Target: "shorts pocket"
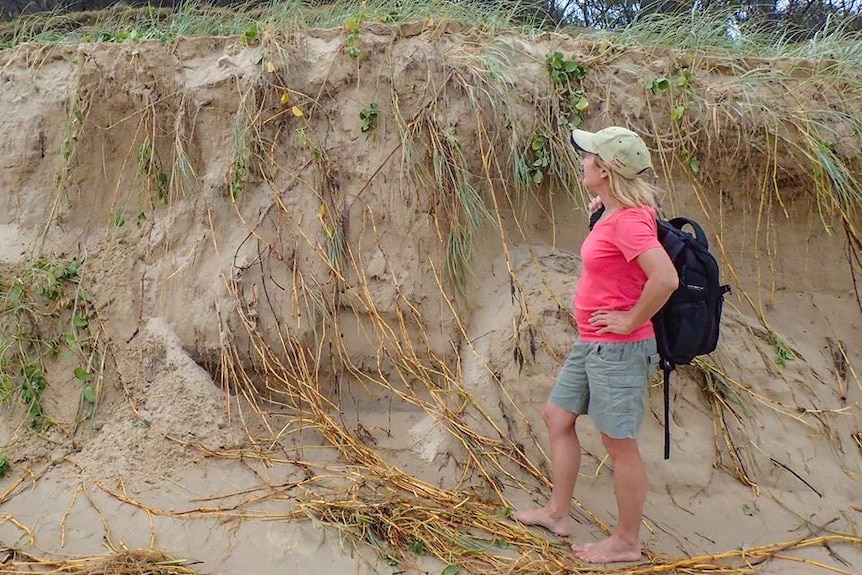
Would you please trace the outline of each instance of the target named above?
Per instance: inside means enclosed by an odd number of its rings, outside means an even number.
[[[603,413],[616,418],[620,416],[632,416],[639,421],[645,408],[646,390],[651,370],[649,356],[630,346],[620,346],[615,351],[612,346],[594,354],[586,366],[590,392],[590,413]],[[605,350],[612,354],[604,354]]]
[[[618,376],[592,386],[588,413],[599,431],[613,438],[631,438],[635,437],[645,415],[646,403],[646,380],[638,375],[630,374],[622,377]]]
[[[630,375],[607,382],[607,402],[606,407],[607,413],[617,416],[632,416],[640,418],[643,412],[645,399],[646,387],[644,378],[636,375]]]
[[[595,353],[596,357],[604,363],[613,364],[628,362],[631,355],[632,345],[613,343],[602,343],[597,345]]]

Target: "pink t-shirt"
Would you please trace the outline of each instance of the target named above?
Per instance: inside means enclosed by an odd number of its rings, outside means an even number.
[[[661,246],[657,237],[656,213],[652,207],[620,208],[595,226],[582,243],[580,252],[583,264],[582,274],[577,286],[574,297],[575,317],[581,340],[586,341],[625,342],[640,341],[654,337],[653,325],[649,320],[629,334],[625,335],[610,333],[601,334],[595,333],[602,328],[589,324],[590,315],[597,310],[630,310],[640,297],[647,278],[645,273],[635,260],[639,255],[652,248]]]

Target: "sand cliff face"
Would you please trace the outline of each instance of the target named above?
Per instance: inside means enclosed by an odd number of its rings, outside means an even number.
[[[452,24],[409,24],[363,30],[358,57],[350,56],[342,31],[318,30],[267,37],[249,46],[233,38],[64,46],[26,45],[0,52],[0,254],[6,278],[23,277],[40,254],[56,262],[83,261],[68,299],[54,300],[40,321],[83,322],[59,355],[40,357],[48,377],[42,403],[51,423],[39,436],[29,430],[19,402],[6,403],[0,434],[13,469],[0,486],[6,512],[24,522],[75,508],[81,484],[116,504],[119,483],[152,498],[168,479],[211,493],[255,486],[261,470],[241,477],[230,464],[245,448],[292,454],[267,475],[268,485],[304,473],[321,444],[320,464],[380,470],[388,465],[442,490],[466,490],[498,505],[526,505],[544,489],[546,439],[539,412],[575,333],[568,311],[579,271],[578,245],[586,230],[585,193],[565,137],[572,93],[585,97],[584,127],[624,124],[643,133],[652,148],[666,215],[685,214],[704,223],[733,293],[727,303],[721,343],[708,368],[681,368],[675,375],[674,460],[661,464],[660,389],[651,390],[655,416],[644,423],[643,443],[652,478],[647,545],[659,553],[693,555],[781,541],[807,521],[845,532],[858,531],[862,453],[859,380],[858,213],[817,192],[827,175],[809,160],[821,145],[803,130],[829,105],[836,109],[826,159],[841,161],[851,175],[862,163],[858,126],[858,96],[818,75],[818,64],[804,61],[744,62],[744,73],[781,78],[740,91],[737,70],[716,57],[630,49],[563,35],[491,35]],[[584,531],[597,532],[614,512],[600,441],[588,434],[583,485]],[[555,51],[582,63],[586,75],[565,89],[550,82],[545,57]],[[314,563],[313,553],[273,543],[281,551],[253,559],[261,571],[289,559]],[[216,536],[208,566],[229,571],[248,564],[240,549],[226,552]],[[301,537],[247,526],[237,547],[260,545],[259,532],[295,542]],[[91,553],[99,538],[84,528],[68,542],[74,552]],[[681,78],[689,69],[690,83],[658,94],[647,86],[658,77]],[[166,519],[150,529],[155,543],[183,528]],[[24,492],[16,482],[27,470],[48,486]],[[58,551],[68,543],[53,527],[40,548]],[[159,496],[174,510],[187,494],[167,490]],[[116,519],[120,533],[136,533],[138,519]],[[194,532],[174,551],[192,557]],[[861,566],[858,545],[842,553]],[[80,510],[82,526],[95,517]]]

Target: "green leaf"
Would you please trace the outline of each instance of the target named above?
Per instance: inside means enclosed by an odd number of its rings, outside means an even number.
[[[589,106],[589,100],[584,96],[580,96],[580,98],[576,101],[573,108],[579,112],[584,112]]]
[[[80,316],[76,315],[75,315],[73,319],[73,324],[75,327],[82,328],[87,326],[88,325],[88,321],[84,318]]]
[[[533,175],[533,181],[535,184],[539,184],[542,182],[544,175],[542,171],[541,170],[537,170]]]
[[[685,112],[685,106],[677,106],[671,109],[670,116],[672,120],[676,121],[680,120],[683,116]]]
[[[648,85],[649,89],[654,93],[668,89],[670,86],[669,80],[665,77],[660,77],[652,80]]]
[[[582,77],[585,75],[585,71],[582,65],[573,59],[566,61],[565,66],[565,70],[568,75],[572,75],[578,77]]]
[[[747,516],[754,516],[755,512],[753,508],[747,504],[743,504],[742,509],[743,513]]]
[[[442,571],[441,575],[459,575],[461,569],[457,565],[449,564]]]
[[[259,34],[259,26],[254,22],[244,33],[242,37],[244,44],[248,44],[252,42],[258,38]]]
[[[700,168],[699,163],[699,161],[695,158],[691,158],[689,161],[689,166],[693,173],[697,174],[698,173]]]
[[[80,267],[81,267],[81,262],[78,260],[73,260],[65,265],[64,273],[65,277],[70,278],[76,276]]]
[[[23,294],[23,290],[20,285],[15,284],[9,291],[8,294],[9,299],[14,303],[19,303]]]
[[[92,379],[92,375],[81,367],[75,367],[74,374],[75,378],[83,382],[87,382]]]
[[[501,538],[498,538],[494,539],[493,544],[496,548],[502,549],[506,549],[508,548],[508,544],[506,540]]]
[[[96,403],[97,399],[96,393],[94,389],[90,386],[85,386],[82,393],[83,398],[90,403]]]

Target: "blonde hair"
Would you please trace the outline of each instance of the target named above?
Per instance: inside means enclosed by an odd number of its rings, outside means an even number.
[[[660,198],[664,191],[640,177],[629,179],[615,172],[612,168],[597,158],[599,163],[606,168],[609,175],[609,186],[612,198],[622,206],[633,207],[648,206],[658,209],[660,205]]]

